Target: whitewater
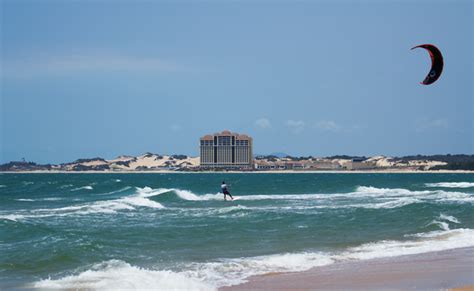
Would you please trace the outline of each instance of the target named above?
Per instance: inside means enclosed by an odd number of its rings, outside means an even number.
[[[226,174],[209,174],[0,174],[0,232],[0,243],[3,251],[0,255],[0,288],[79,289],[127,288],[184,289],[210,290],[245,282],[251,276],[277,272],[297,272],[338,262],[400,256],[474,246],[474,174]],[[218,185],[225,179],[229,186],[235,201],[224,201]]]

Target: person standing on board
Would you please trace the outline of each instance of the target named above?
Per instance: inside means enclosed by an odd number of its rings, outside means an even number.
[[[221,189],[223,194],[224,194],[224,200],[227,200],[226,197],[228,194],[233,201],[233,198],[231,194],[230,194],[228,190],[228,186],[226,184],[224,180],[221,185]]]

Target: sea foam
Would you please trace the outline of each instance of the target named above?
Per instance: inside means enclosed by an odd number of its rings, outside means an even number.
[[[130,211],[136,209],[136,207],[145,207],[159,209],[165,208],[161,203],[148,199],[150,197],[162,194],[171,191],[168,189],[152,189],[148,187],[142,188],[137,187],[134,194],[116,199],[108,200],[102,200],[98,201],[72,205],[58,208],[46,208],[30,210],[24,213],[17,213],[13,215],[9,214],[0,216],[0,219],[4,219],[17,221],[20,219],[37,218],[41,218],[58,216],[83,215],[100,213],[105,214],[113,214],[118,212],[116,211],[126,210]],[[45,198],[41,200],[58,200],[63,198]]]
[[[450,188],[469,188],[474,187],[474,182],[441,182],[437,183],[426,183],[425,186],[430,187]]]
[[[314,267],[329,265],[336,262],[353,261],[409,255],[473,246],[474,229],[457,229],[416,234],[414,239],[402,241],[392,240],[384,240],[348,248],[339,252],[313,252],[287,253],[253,257],[223,259],[208,262],[183,264],[181,271],[157,270],[146,269],[131,265],[123,261],[113,260],[97,264],[85,272],[57,279],[46,279],[35,283],[34,287],[40,288],[83,289],[152,289],[157,288],[175,290],[179,289],[212,290],[220,287],[234,285],[246,282],[250,276],[279,272],[296,272],[308,270]]]
[[[239,201],[276,200],[299,201],[297,200],[313,202],[321,205],[310,206],[313,208],[330,208],[328,209],[347,208],[388,209],[406,206],[411,204],[427,202],[436,203],[450,202],[457,203],[470,203],[474,202],[474,195],[468,193],[458,192],[449,192],[441,190],[432,190],[416,191],[400,188],[379,188],[368,186],[358,186],[354,192],[344,193],[325,194],[321,193],[315,194],[265,194],[243,195],[234,195],[234,200]],[[167,189],[175,194],[181,199],[189,201],[198,201],[223,200],[223,196],[221,193],[213,194],[197,194],[188,190],[176,189]],[[254,210],[261,210],[264,208],[251,208]]]
[[[86,190],[93,190],[93,187],[91,185],[87,185],[87,186],[80,187],[72,189],[69,191],[73,191]]]
[[[185,276],[181,274],[170,271],[159,271],[146,269],[134,266],[119,260],[111,260],[94,265],[91,269],[74,276],[74,275],[55,280],[51,279],[46,279],[35,283],[32,287],[43,289],[94,289],[98,290],[133,289],[135,290],[157,288],[164,290],[211,290],[212,286]]]

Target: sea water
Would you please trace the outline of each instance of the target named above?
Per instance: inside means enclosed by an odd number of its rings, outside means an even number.
[[[210,289],[246,282],[249,276],[268,273],[301,271],[341,261],[362,260],[474,246],[474,174],[344,174],[303,173],[285,174],[241,173],[237,174],[212,173],[138,174],[0,174],[0,288],[81,288],[90,289],[113,288]],[[219,191],[223,179],[229,186],[235,201],[225,201]]]

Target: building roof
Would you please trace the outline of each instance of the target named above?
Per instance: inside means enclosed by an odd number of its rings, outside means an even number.
[[[213,140],[213,136],[211,135],[206,135],[200,138],[202,140]]]
[[[200,138],[202,140],[213,140],[214,136],[234,136],[239,140],[251,140],[253,139],[249,136],[245,134],[232,133],[232,132],[228,130],[225,130],[219,133],[215,133],[212,135],[206,135]]]
[[[239,134],[235,137],[239,140],[251,140],[251,137],[247,136],[249,135],[243,134]]]

